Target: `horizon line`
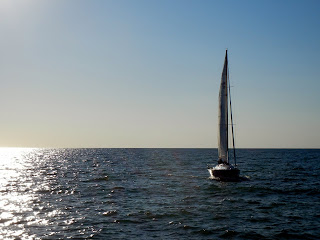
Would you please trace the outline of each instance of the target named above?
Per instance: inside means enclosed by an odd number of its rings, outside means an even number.
[[[20,149],[219,149],[216,147],[212,147],[214,148],[208,147],[11,147],[13,146],[6,147],[0,146],[0,149],[15,149],[13,148]],[[305,150],[320,150],[320,146],[319,148],[313,148],[293,147],[238,147],[240,148],[236,148],[236,150],[239,149],[271,149],[269,150],[275,149],[294,150],[292,149]]]

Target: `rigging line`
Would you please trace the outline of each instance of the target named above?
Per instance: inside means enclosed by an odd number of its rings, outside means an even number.
[[[231,125],[232,137],[233,149],[234,155],[234,159],[235,165],[236,167],[236,153],[235,148],[234,133],[233,124],[232,111],[231,96],[230,88],[229,73],[229,68],[227,69],[228,73],[227,75],[228,79],[228,85],[229,93],[230,109]]]
[[[225,86],[226,90],[225,93],[226,91],[226,102],[227,106],[226,117],[227,122],[226,125],[226,134],[227,150],[226,148],[227,152],[225,153],[227,154],[226,158],[228,164],[229,162],[229,143],[228,145],[229,141],[228,128],[228,118],[229,120],[228,115],[228,86],[229,82],[228,84],[229,77],[228,74],[229,76],[228,67],[228,58],[227,51],[228,51],[226,48],[226,52],[225,61],[226,67],[225,71],[226,69],[225,75],[226,73],[226,82]]]

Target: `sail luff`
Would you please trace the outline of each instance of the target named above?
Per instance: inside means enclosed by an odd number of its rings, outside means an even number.
[[[228,163],[228,75],[227,77],[228,71],[228,66],[227,49],[226,51],[225,60],[221,78],[220,88],[219,95],[219,105],[218,120],[219,124],[218,139],[218,153],[219,161],[223,162]]]

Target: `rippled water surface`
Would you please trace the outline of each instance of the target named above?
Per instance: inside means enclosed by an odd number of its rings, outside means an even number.
[[[217,151],[209,149],[20,149],[2,148],[0,152],[0,239],[180,239],[317,239],[320,235],[320,150],[279,150],[240,149],[238,161],[242,176],[248,176],[251,180],[234,183],[223,183],[210,180],[206,167],[216,162]]]

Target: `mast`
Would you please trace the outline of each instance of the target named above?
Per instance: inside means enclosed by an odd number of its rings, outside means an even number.
[[[226,54],[225,58],[226,66],[225,74],[226,82],[226,106],[227,104],[226,111],[226,120],[227,118],[226,125],[227,142],[227,163],[229,163],[229,127],[228,108],[228,93],[229,77],[229,73],[228,60],[227,51],[228,51],[226,48]]]

